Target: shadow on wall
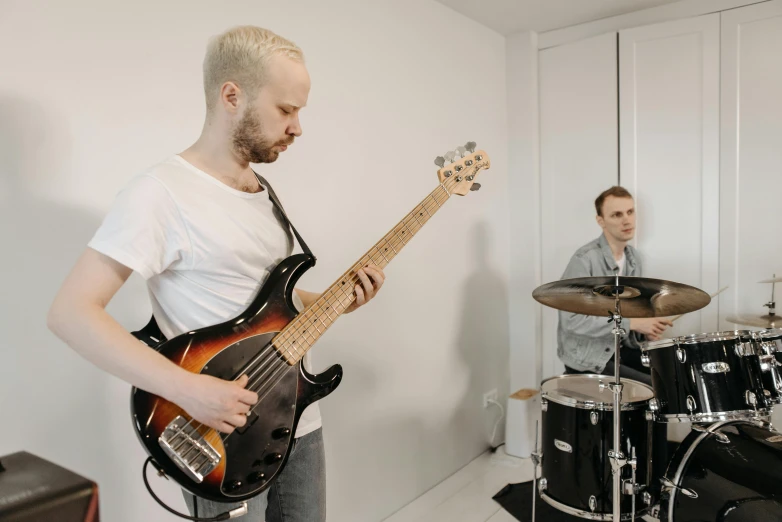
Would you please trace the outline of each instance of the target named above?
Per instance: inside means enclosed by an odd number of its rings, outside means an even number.
[[[4,361],[0,366],[0,408],[6,429],[0,442],[0,455],[22,450],[32,452],[95,480],[101,489],[101,509],[110,520],[130,520],[137,503],[121,488],[122,476],[128,474],[129,447],[112,437],[114,418],[124,418],[122,428],[131,431],[126,400],[117,402],[110,391],[121,385],[70,350],[46,329],[46,313],[58,288],[100,223],[101,217],[81,208],[65,205],[40,194],[56,194],[58,185],[67,184],[72,167],[72,142],[66,117],[36,101],[0,95],[0,234],[3,244],[0,266],[3,282],[0,316],[0,340]],[[131,317],[140,323],[146,297],[143,287],[133,283],[111,304],[112,314],[124,324]],[[135,458],[132,473],[134,480],[141,482]]]
[[[474,266],[464,288],[459,334],[457,340],[460,355],[468,371],[469,379],[463,398],[451,423],[461,429],[473,430],[470,440],[486,440],[488,444],[496,445],[504,441],[504,423],[500,422],[493,441],[489,440],[495,423],[500,417],[500,410],[495,404],[485,411],[483,407],[483,394],[496,388],[498,394],[497,401],[505,406],[510,384],[510,351],[507,283],[491,262],[498,257],[492,253],[492,231],[486,222],[477,222],[472,230]]]
[[[385,491],[394,491],[408,502],[454,473],[489,448],[491,431],[501,416],[496,405],[484,411],[482,403],[484,393],[495,388],[498,392],[498,402],[505,404],[510,381],[509,360],[508,298],[505,280],[492,264],[493,255],[491,230],[486,223],[480,222],[473,227],[471,235],[472,267],[460,297],[459,327],[453,352],[459,359],[455,375],[436,375],[431,378],[444,382],[442,394],[447,397],[446,403],[455,405],[450,415],[443,417],[436,412],[429,416],[395,414],[358,430],[349,441],[331,439],[327,428],[324,433],[328,448],[340,454],[349,453],[356,462],[375,462],[383,459],[374,454],[378,447],[385,447],[398,458],[391,473],[385,473],[380,468],[371,479],[373,488],[381,494]],[[349,495],[350,490],[357,487],[346,464],[334,463],[331,475],[341,479],[329,484],[330,498],[350,500],[350,504],[329,505],[329,512],[348,522],[369,520],[377,513],[379,499],[372,497],[363,498]],[[504,422],[499,422],[493,445],[504,442]],[[404,506],[383,506],[389,516]],[[350,374],[355,377],[363,368],[353,366]],[[373,439],[373,445],[355,443]],[[450,333],[444,333],[443,342],[452,337]]]

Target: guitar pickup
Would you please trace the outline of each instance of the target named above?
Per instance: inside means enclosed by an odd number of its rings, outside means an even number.
[[[248,415],[246,424],[244,426],[236,428],[235,431],[241,434],[245,433],[259,417],[258,414],[251,410]]]

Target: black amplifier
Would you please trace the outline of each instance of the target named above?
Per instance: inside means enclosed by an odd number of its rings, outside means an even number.
[[[98,489],[97,484],[66,469],[27,452],[18,452],[0,458],[0,522],[99,522],[98,505]]]

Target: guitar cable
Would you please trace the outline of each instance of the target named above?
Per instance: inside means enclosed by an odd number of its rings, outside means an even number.
[[[213,522],[227,520],[245,515],[248,512],[247,503],[243,502],[241,506],[232,510],[220,514],[214,517],[206,518],[201,518],[197,516],[197,501],[194,495],[195,516],[186,515],[175,510],[166,505],[152,490],[147,477],[147,467],[150,462],[164,478],[168,479],[163,470],[150,456],[143,465],[142,474],[143,479],[149,493],[158,503],[162,507],[171,513],[181,518],[197,522]]]

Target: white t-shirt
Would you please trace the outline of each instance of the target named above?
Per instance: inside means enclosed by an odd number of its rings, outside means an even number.
[[[154,315],[163,334],[169,339],[184,332],[220,323],[237,316],[247,308],[275,266],[293,252],[292,235],[271,201],[267,190],[255,193],[247,193],[232,188],[175,155],[133,178],[117,196],[109,212],[88,246],[110,257],[137,272],[146,280]],[[300,437],[322,426],[319,409],[316,402],[303,412],[295,436]],[[294,291],[294,301],[299,309],[304,307]],[[305,355],[304,364],[309,369],[309,358]]]
[[[626,258],[625,252],[624,254],[623,252],[621,259],[617,261],[617,263],[619,270],[619,275],[621,276],[625,274]]]

